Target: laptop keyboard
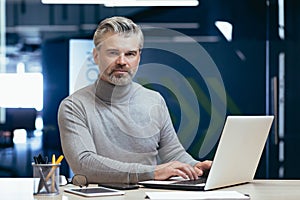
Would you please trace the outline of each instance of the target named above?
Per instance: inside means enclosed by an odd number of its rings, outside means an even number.
[[[205,183],[207,179],[207,177],[200,177],[196,180],[186,180],[178,181],[174,183],[171,184],[182,185],[192,185]]]

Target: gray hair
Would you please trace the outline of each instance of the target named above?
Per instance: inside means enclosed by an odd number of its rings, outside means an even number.
[[[110,33],[123,34],[126,36],[131,36],[132,34],[136,34],[140,42],[139,43],[139,48],[141,49],[143,48],[144,38],[143,34],[140,27],[131,20],[127,18],[123,17],[115,16],[116,17],[107,18],[100,22],[94,34],[93,38],[95,47],[97,47],[103,41],[105,37],[103,36],[107,33]]]

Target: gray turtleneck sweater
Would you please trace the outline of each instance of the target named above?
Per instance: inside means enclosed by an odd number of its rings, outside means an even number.
[[[81,174],[86,175],[90,183],[101,183],[114,182],[135,183],[139,181],[153,179],[155,166],[158,164],[158,160],[163,163],[175,160],[194,165],[198,162],[191,157],[184,149],[180,143],[173,127],[165,101],[159,93],[145,88],[138,84],[133,82],[125,86],[115,86],[98,79],[95,83],[77,91],[62,101],[58,113],[58,121],[63,152],[68,163],[75,174]]]

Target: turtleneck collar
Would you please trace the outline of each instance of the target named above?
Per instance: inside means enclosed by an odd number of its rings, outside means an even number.
[[[99,98],[103,101],[109,103],[123,103],[128,101],[131,95],[130,95],[133,91],[133,84],[132,82],[126,85],[122,86],[117,86],[110,83],[102,80],[99,77],[95,83],[96,91],[96,96]]]

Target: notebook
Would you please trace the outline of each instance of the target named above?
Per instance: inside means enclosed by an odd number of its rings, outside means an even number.
[[[215,155],[213,161],[212,166],[207,176],[206,180],[202,183],[195,184],[197,183],[188,184],[183,181],[181,184],[182,178],[177,177],[164,181],[160,181],[152,180],[139,182],[139,184],[145,187],[167,189],[194,190],[210,190],[251,182],[253,179],[257,169],[265,144],[273,122],[274,116],[228,116],[226,119]]]

